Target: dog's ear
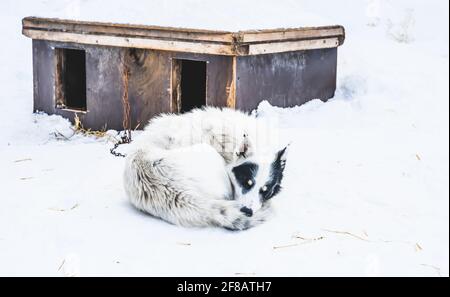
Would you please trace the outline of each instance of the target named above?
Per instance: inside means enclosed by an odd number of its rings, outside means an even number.
[[[274,162],[274,166],[280,170],[283,171],[285,168],[287,157],[288,152],[289,150],[290,144],[288,145],[276,153],[276,156]]]
[[[237,148],[236,155],[238,159],[243,158],[247,158],[252,155],[253,147],[251,141],[248,135],[247,134],[243,134],[243,137],[240,144],[239,144]]]

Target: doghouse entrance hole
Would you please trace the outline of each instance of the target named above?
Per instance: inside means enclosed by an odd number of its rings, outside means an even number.
[[[192,109],[206,105],[206,86],[207,78],[206,74],[207,66],[207,62],[203,61],[199,61],[179,59],[173,59],[172,94],[173,112],[186,112]]]
[[[85,111],[87,106],[86,105],[86,55],[84,50],[61,48],[57,48],[56,51],[57,64],[56,75],[57,79],[56,86],[56,108],[71,109]]]

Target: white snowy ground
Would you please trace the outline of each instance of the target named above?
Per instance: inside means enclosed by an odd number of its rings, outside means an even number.
[[[2,42],[0,49],[0,235],[0,275],[158,275],[276,275],[309,276],[322,275],[449,276],[449,94],[448,1],[375,0],[371,1],[194,1],[36,1],[2,0],[0,4],[0,23]],[[346,43],[339,49],[338,88],[335,98],[324,104],[317,100],[300,107],[281,109],[262,103],[259,109],[260,115],[278,122],[286,142],[293,141],[287,168],[283,193],[275,199],[277,215],[264,225],[245,232],[230,232],[219,229],[189,229],[173,226],[135,211],[125,199],[121,182],[123,159],[111,156],[108,151],[112,144],[104,140],[75,136],[67,140],[57,134],[71,136],[70,123],[58,117],[32,114],[31,41],[20,35],[21,18],[29,15],[46,16],[232,30],[254,28],[289,27],[320,23],[345,25],[347,32]]]

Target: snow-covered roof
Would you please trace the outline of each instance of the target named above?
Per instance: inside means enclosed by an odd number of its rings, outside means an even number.
[[[33,39],[110,46],[139,48],[208,54],[239,56],[284,52],[290,51],[337,47],[343,43],[345,36],[344,27],[337,25],[331,26],[271,29],[259,30],[230,31],[195,29],[154,26],[82,21],[31,17],[23,18],[23,34]]]

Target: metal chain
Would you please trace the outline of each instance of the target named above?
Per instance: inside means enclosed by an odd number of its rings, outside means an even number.
[[[122,77],[123,93],[122,97],[123,113],[123,121],[122,125],[125,133],[118,142],[114,144],[113,148],[110,149],[110,153],[117,157],[126,157],[126,155],[115,151],[121,144],[126,144],[131,142],[131,125],[130,110],[129,95],[128,91],[129,87],[129,79],[130,73],[129,66],[127,63],[127,52],[125,49],[122,64]]]
[[[115,151],[119,146],[119,145],[129,143],[131,142],[131,138],[130,138],[126,135],[125,135],[121,137],[121,140],[114,144],[113,148],[110,149],[110,153],[115,156],[118,157],[126,157],[126,155]]]

